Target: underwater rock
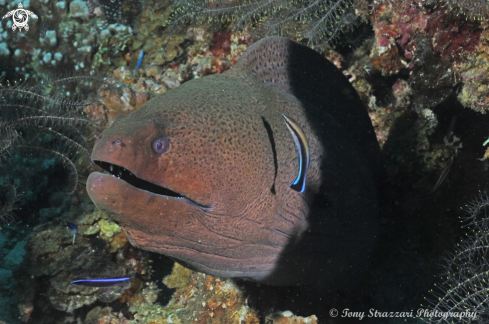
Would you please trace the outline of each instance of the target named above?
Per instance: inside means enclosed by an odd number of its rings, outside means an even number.
[[[72,269],[72,273],[66,272],[61,272],[50,278],[50,287],[48,291],[48,297],[54,308],[67,312],[70,312],[74,310],[93,303],[98,300],[105,303],[110,303],[121,297],[128,288],[131,287],[131,280],[109,288],[97,288],[77,286],[71,284],[70,282],[79,278],[103,278],[118,277],[124,275],[122,268],[111,262],[107,262],[107,257],[104,255],[106,264],[101,272],[102,267],[100,261],[94,260],[90,261],[89,269],[86,267],[80,267],[76,270]]]
[[[457,16],[444,8],[438,7],[432,10],[428,10],[409,1],[398,1],[372,5],[375,9],[371,16],[376,36],[375,46],[371,56],[373,60],[379,59],[383,74],[388,75],[398,74],[404,68],[409,74],[409,84],[412,90],[411,96],[415,106],[425,108],[433,107],[445,100],[458,83],[466,84],[472,78],[465,78],[461,75],[462,71],[472,70],[480,72],[480,67],[489,65],[483,60],[468,60],[467,57],[474,57],[475,52],[481,53],[487,45],[481,42],[481,30],[487,30],[487,19],[479,21],[465,21],[463,16]],[[475,95],[480,92],[482,100],[477,100],[471,102],[465,101],[471,108],[478,110],[485,109],[483,90],[469,87],[475,90]]]
[[[8,288],[12,283],[11,284],[12,276],[12,270],[4,269],[5,268],[0,268],[0,283],[1,287]]]
[[[438,118],[430,108],[443,103],[459,84],[462,90],[457,94],[463,103],[474,108],[477,101],[481,108],[487,95],[484,79],[487,57],[487,45],[478,27],[486,30],[487,21],[468,22],[442,8],[427,7],[407,1],[395,2],[375,2],[369,5],[370,11],[368,16],[372,23],[376,36],[371,51],[366,41],[360,50],[362,54],[355,53],[349,71],[353,77],[351,81],[369,108],[369,114],[379,142],[383,149],[388,178],[400,186],[405,186],[405,179],[397,178],[397,175],[418,173],[419,178],[427,177],[427,172],[442,172],[458,154],[462,145],[456,136],[440,141],[431,143],[430,135],[434,133]],[[404,64],[397,73],[390,73],[391,69],[400,62]],[[397,53],[390,53],[387,49],[393,46],[397,47]],[[471,82],[473,76],[477,81]]]
[[[109,238],[113,236],[115,234],[121,231],[121,230],[120,226],[115,223],[111,222],[107,220],[100,220],[99,222],[100,230],[102,234]]]
[[[85,318],[84,324],[92,324],[107,323],[111,323],[108,319],[106,322],[105,318],[109,319],[111,317],[112,313],[112,308],[110,307],[105,307],[97,306],[88,312]]]
[[[428,36],[423,37],[419,36],[416,42],[418,49],[414,55],[415,58],[412,70],[413,72],[409,79],[409,84],[414,93],[412,93],[413,103],[418,107],[433,107],[447,99],[447,98],[453,90],[454,82],[453,74],[446,62],[440,60],[437,52],[432,49]]]
[[[80,0],[72,1],[67,10],[65,1],[54,1],[32,0],[25,4],[26,8],[39,15],[41,19],[28,21],[30,28],[28,33],[11,33],[5,40],[6,46],[18,50],[18,55],[12,57],[9,61],[9,65],[15,68],[18,76],[23,77],[30,76],[36,78],[57,74],[61,71],[65,74],[75,73],[87,75],[94,75],[96,71],[100,73],[116,68],[127,63],[121,59],[126,48],[133,38],[131,26],[126,21],[109,25],[108,19],[92,12],[93,3]],[[64,54],[61,60],[45,60],[52,51],[55,46],[57,51]],[[0,27],[0,36],[5,30]]]
[[[50,220],[52,218],[57,217],[62,213],[63,209],[63,208],[60,207],[56,208],[50,207],[52,208],[43,208],[39,210],[39,214],[41,218],[44,221]]]
[[[1,43],[0,44],[0,56],[3,57],[9,57],[11,53],[8,47],[7,43],[3,42]],[[21,61],[23,61],[22,59]]]
[[[119,86],[115,86],[109,89],[100,89],[98,92],[100,103],[96,103],[86,106],[84,110],[91,122],[100,129],[103,129],[111,125],[115,118],[120,114],[126,115],[136,110],[153,97],[154,95],[147,91],[138,89],[136,85],[123,84]]]
[[[75,0],[71,2],[70,3],[70,14],[74,17],[81,17],[88,18],[89,10],[87,5],[84,1],[80,0]]]
[[[26,244],[27,258],[29,266],[29,273],[35,277],[43,275],[51,276],[64,269],[68,261],[72,256],[74,252],[74,246],[71,245],[72,237],[64,222],[58,222],[56,223],[50,222],[36,227]],[[60,246],[67,246],[63,249],[60,249]]]
[[[468,54],[462,62],[454,68],[458,76],[456,81],[460,80],[463,84],[462,88],[457,97],[463,105],[482,113],[489,111],[489,28],[484,28],[481,33],[480,43],[473,52]],[[487,18],[483,23],[488,24]]]
[[[103,213],[98,210],[95,210],[91,213],[85,213],[81,216],[77,218],[77,232],[82,235],[93,235],[99,233],[100,229],[99,221],[107,218]]]
[[[97,300],[104,302],[109,303],[115,300],[123,294],[125,290],[131,286],[131,282],[125,282],[119,285],[105,289],[86,287],[74,286],[70,284],[71,281],[82,278],[105,278],[125,276],[129,275],[124,268],[109,260],[110,256],[106,254],[107,247],[102,246],[92,247],[87,250],[78,251],[67,263],[65,270],[50,278],[50,288],[48,291],[49,298],[52,304],[56,309],[70,312],[85,305],[89,305]]]
[[[42,14],[42,24],[33,21],[30,31],[21,37],[17,33],[7,36],[7,31],[0,27],[0,55],[8,55],[8,64],[14,68],[17,76],[37,79],[58,73],[84,75],[105,75],[114,73],[119,80],[120,73],[124,75],[122,82],[135,84],[141,75],[146,77],[147,91],[158,94],[196,76],[223,72],[230,67],[247,47],[246,38],[226,30],[209,30],[208,26],[197,28],[194,33],[187,33],[191,39],[185,39],[186,32],[169,32],[165,28],[169,16],[172,11],[171,1],[151,1],[141,8],[131,1],[126,1],[124,7],[118,2],[105,2],[101,4],[91,2],[71,1],[68,13],[65,0],[60,2],[39,0],[33,0],[26,4],[35,13]],[[175,65],[180,67],[180,76],[165,76],[158,69],[172,69]],[[60,92],[72,97],[79,93],[69,86],[60,83]],[[141,50],[144,50],[144,58],[139,69],[135,69]],[[112,6],[110,13],[101,14],[101,6]],[[145,74],[140,73],[150,66],[158,67]],[[127,12],[131,12],[131,19],[122,18]],[[10,48],[15,49],[16,55],[10,56]],[[219,55],[215,56],[210,50],[210,46]],[[213,37],[212,35],[228,35],[225,37]],[[116,72],[122,68],[126,68],[124,72]],[[38,36],[44,30],[43,37]],[[217,43],[212,44],[213,38]],[[138,10],[133,10],[136,5]]]
[[[50,30],[46,31],[46,34],[42,42],[43,45],[47,45],[53,47],[55,47],[57,44],[57,38],[56,31],[54,30]],[[60,57],[61,53],[57,53],[58,55],[56,56],[55,54],[55,56],[59,62],[61,60]]]
[[[66,222],[58,220],[46,223],[35,228],[33,233],[26,245],[27,255],[21,281],[29,277],[35,281],[41,276],[49,276],[49,283],[46,288],[50,304],[55,309],[69,312],[97,301],[110,303],[122,297],[133,285],[134,281],[140,282],[134,277],[138,273],[144,276],[149,271],[141,254],[131,247],[134,253],[123,253],[122,246],[127,244],[127,240],[123,233],[118,233],[117,225],[107,221],[104,215],[97,211],[95,213],[79,217],[77,231],[76,240],[73,241],[73,235],[66,226]],[[107,288],[97,288],[71,285],[71,281],[86,278],[109,278],[126,276],[134,278],[121,284]],[[22,298],[23,302],[18,307],[34,308],[35,303],[32,299],[33,293],[29,294],[27,289]],[[110,253],[119,251],[114,262]],[[90,224],[97,224],[97,231],[92,230]],[[99,237],[94,236],[98,231],[103,231]],[[32,283],[31,288],[40,286]]]
[[[259,324],[258,315],[247,304],[247,300],[242,291],[229,279],[225,280],[189,270],[175,263],[172,274],[164,278],[164,283],[172,288],[178,288],[173,294],[172,298],[166,306],[162,306],[155,301],[159,291],[156,284],[149,282],[128,299],[129,311],[134,314],[134,320],[141,324],[160,323],[188,323]],[[86,323],[120,323],[125,323],[125,318],[118,316],[109,307],[103,308],[97,307],[89,312]]]
[[[423,15],[423,11],[407,1],[401,1],[397,2],[388,2],[378,5],[371,17],[373,23],[376,39],[372,57],[380,59],[383,75],[397,74],[406,64],[406,59],[402,57],[397,48],[399,44],[405,45],[408,40],[412,39],[411,35],[418,33],[426,23],[427,17]],[[388,15],[392,19],[385,19]]]
[[[173,311],[168,317],[173,321],[178,321],[182,323],[189,319],[197,323],[205,323],[210,321],[214,323],[259,323],[258,318],[256,313],[246,305],[246,300],[241,292],[230,279],[224,280],[199,273],[193,272],[189,279],[189,284],[186,286],[177,290],[172,299],[166,308]]]
[[[425,30],[431,37],[431,43],[434,51],[438,52],[442,58],[447,58],[451,61],[456,61],[463,60],[466,55],[474,51],[479,44],[481,33],[479,24],[463,23],[462,18],[452,16],[446,10],[438,9],[432,13],[427,22]]]
[[[163,281],[166,286],[170,288],[182,288],[189,284],[190,277],[193,273],[193,271],[177,263],[175,263],[173,269],[172,273],[164,278]]]
[[[300,317],[301,316],[296,316],[289,311],[285,311],[285,312],[276,313],[272,314],[266,316],[265,321],[266,323],[275,324],[317,324],[318,322],[316,316],[313,315],[306,318]]]
[[[163,324],[170,323],[196,323],[259,324],[257,313],[247,305],[247,300],[243,291],[230,279],[224,280],[186,269],[177,263],[175,263],[172,273],[164,278],[163,282],[170,288],[178,288],[173,294],[172,298],[166,306],[162,306],[155,302],[156,296],[159,291],[153,283],[146,283],[146,287],[141,289],[129,298],[130,312],[134,314],[134,320],[143,324],[159,323]],[[97,306],[88,313],[85,324],[96,323],[125,323],[125,317],[118,315],[109,307],[104,308]],[[265,323],[286,324],[316,324],[317,320],[315,315],[304,318],[293,314],[289,311],[270,314],[265,316]]]
[[[27,322],[30,318],[34,308],[36,289],[36,279],[34,276],[25,273],[24,268],[16,273],[16,279],[19,283],[18,287],[20,292],[19,297],[17,308],[19,311],[20,318],[23,322]]]
[[[230,53],[231,47],[231,41],[232,31],[216,31],[213,33],[212,46],[208,49],[216,56],[220,56],[225,57],[225,55]]]
[[[97,296],[93,294],[85,294],[87,293],[80,294],[80,291],[68,291],[67,294],[55,289],[51,286],[47,293],[49,297],[51,304],[55,309],[67,312],[71,312],[74,310],[93,303],[97,300]],[[59,276],[65,280],[71,280],[64,276]]]

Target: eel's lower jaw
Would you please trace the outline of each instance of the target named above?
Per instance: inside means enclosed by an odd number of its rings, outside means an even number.
[[[93,160],[94,164],[95,164],[113,176],[121,180],[138,189],[144,190],[160,196],[170,197],[183,200],[202,209],[209,209],[210,206],[201,204],[193,200],[167,188],[163,187],[142,179],[137,177],[135,174],[125,168],[118,165],[103,161],[99,160]]]

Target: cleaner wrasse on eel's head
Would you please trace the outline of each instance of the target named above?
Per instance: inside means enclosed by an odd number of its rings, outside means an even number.
[[[315,51],[285,38],[273,37],[263,39],[249,47],[236,64],[224,73],[190,81],[181,86],[156,97],[128,116],[119,116],[96,144],[91,159],[108,173],[91,173],[86,188],[96,206],[121,225],[131,243],[139,248],[163,254],[192,269],[220,277],[238,277],[275,285],[315,284],[327,288],[343,288],[353,284],[366,269],[377,235],[376,177],[380,175],[380,151],[366,110],[354,89],[336,67]]]

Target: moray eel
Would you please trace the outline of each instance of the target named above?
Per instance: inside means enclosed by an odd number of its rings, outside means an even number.
[[[87,190],[95,205],[121,226],[131,244],[142,249],[163,254],[192,269],[219,277],[236,277],[274,285],[312,284],[327,288],[343,288],[353,284],[366,270],[375,242],[378,227],[376,193],[376,180],[380,172],[380,151],[367,111],[352,86],[333,64],[311,49],[284,38],[272,37],[263,39],[250,46],[235,65],[225,73],[192,80],[153,99],[128,116],[118,116],[109,129],[104,131],[93,149],[92,161],[107,172],[92,172],[87,182]]]

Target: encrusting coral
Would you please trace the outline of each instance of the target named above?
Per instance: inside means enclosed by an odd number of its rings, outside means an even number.
[[[158,324],[175,323],[214,323],[259,324],[258,315],[248,306],[242,290],[230,279],[223,279],[217,278],[189,270],[176,263],[172,273],[163,280],[166,286],[176,289],[169,303],[165,306],[155,303],[157,291],[155,283],[149,283],[129,298],[130,310],[134,315],[134,320],[130,321],[116,312],[110,307],[96,307],[87,314],[86,324],[105,323],[115,324],[124,323]],[[266,322],[272,324],[314,324],[318,321],[314,315],[306,318],[293,315],[290,311],[286,311],[267,315]]]

